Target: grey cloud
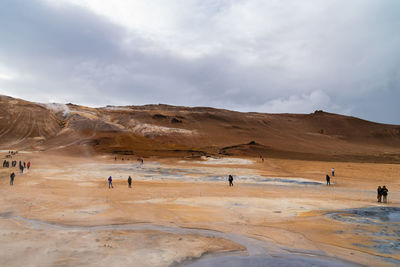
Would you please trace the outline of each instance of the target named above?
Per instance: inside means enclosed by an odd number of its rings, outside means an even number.
[[[164,103],[193,106],[212,106],[247,111],[276,112],[311,112],[316,109],[348,114],[382,122],[400,123],[400,108],[394,99],[400,99],[400,54],[397,50],[400,45],[400,36],[396,33],[399,27],[400,5],[398,1],[328,1],[326,6],[309,16],[297,14],[295,7],[300,4],[289,1],[286,8],[275,13],[277,21],[274,30],[268,31],[269,25],[249,24],[254,27],[246,37],[235,34],[238,28],[228,28],[235,14],[235,4],[247,1],[220,1],[216,7],[209,0],[201,5],[202,15],[189,23],[181,22],[187,27],[199,30],[201,23],[211,17],[198,37],[199,43],[193,43],[193,50],[202,45],[216,47],[196,57],[187,57],[177,51],[166,48],[162,43],[149,39],[135,31],[110,22],[107,18],[96,15],[89,10],[70,4],[53,6],[41,1],[15,1],[5,0],[0,3],[0,24],[5,29],[0,36],[0,65],[18,73],[14,79],[0,79],[0,93],[43,102],[47,101],[72,102],[94,106],[157,103]],[[279,16],[293,14],[285,20]],[[240,26],[240,17],[236,22]]]

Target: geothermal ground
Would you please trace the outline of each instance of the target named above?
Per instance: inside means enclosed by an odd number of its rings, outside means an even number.
[[[60,152],[46,152],[20,151],[12,160],[31,162],[33,166],[22,174],[15,168],[0,168],[0,266],[237,266],[360,266],[398,266],[400,262],[400,164],[305,161],[299,160],[265,158],[264,162],[255,157],[156,158],[145,158],[141,165],[134,156],[90,156],[85,157],[67,156]],[[376,202],[376,187],[385,184],[389,190],[389,204],[381,204]],[[333,166],[337,170],[330,187],[325,185],[325,177]],[[16,172],[15,184],[9,187],[9,173]],[[227,177],[231,173],[234,177],[234,187],[228,187]],[[107,178],[112,175],[114,188],[108,189]],[[127,182],[129,174],[133,179],[133,187],[129,188]],[[0,156],[4,158],[8,151],[2,151]]]

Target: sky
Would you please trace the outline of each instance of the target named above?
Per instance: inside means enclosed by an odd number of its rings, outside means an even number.
[[[309,113],[320,110],[354,116],[377,122],[400,124],[400,1],[394,0],[180,0],[0,0],[0,94],[41,102],[75,103],[87,106],[165,104],[188,106],[207,106],[234,110],[273,113]]]

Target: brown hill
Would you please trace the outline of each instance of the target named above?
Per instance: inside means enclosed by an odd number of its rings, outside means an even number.
[[[375,123],[352,117],[317,111],[311,114],[276,114],[246,113],[203,107],[188,108],[165,105],[157,105],[93,108],[69,104],[39,104],[0,95],[0,148],[7,149],[58,150],[73,152],[131,154],[145,156],[182,156],[219,155],[279,157],[283,158],[381,162],[400,162],[400,126]]]

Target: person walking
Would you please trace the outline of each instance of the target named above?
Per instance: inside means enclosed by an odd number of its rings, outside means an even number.
[[[110,175],[108,179],[109,188],[113,188],[112,179],[112,178]]]
[[[382,200],[382,190],[381,186],[378,186],[377,191],[377,198],[378,202],[381,202]]]
[[[229,181],[229,186],[233,186],[233,176],[231,175],[230,174],[228,179]]]
[[[328,187],[330,184],[330,176],[328,175],[326,175],[326,183]]]
[[[132,179],[130,175],[128,178],[128,185],[130,189],[132,184]]]
[[[387,199],[388,191],[389,191],[386,187],[385,185],[384,185],[381,190],[383,198],[383,203],[387,203]]]
[[[13,171],[10,175],[10,186],[13,186],[14,178],[15,178],[15,174]]]
[[[27,168],[29,171],[29,169],[31,165],[30,160],[27,164]]]
[[[332,177],[336,176],[335,175],[335,169],[333,168],[331,169]]]

